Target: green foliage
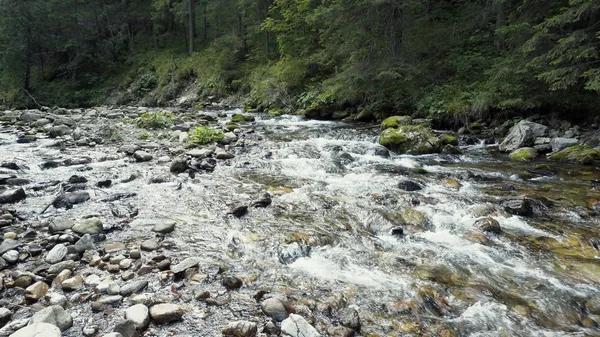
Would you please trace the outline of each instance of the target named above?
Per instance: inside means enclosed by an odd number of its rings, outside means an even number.
[[[157,75],[153,72],[145,72],[136,78],[134,82],[131,84],[130,89],[136,96],[140,97],[147,93],[156,87],[159,79]]]
[[[187,143],[195,145],[204,145],[216,142],[223,138],[224,134],[222,131],[209,128],[205,126],[200,126],[189,132],[189,136],[187,139]]]
[[[150,134],[146,132],[143,132],[138,135],[138,139],[143,140],[148,140],[150,138]]]
[[[174,114],[167,112],[158,112],[154,113],[145,113],[140,116],[136,121],[136,125],[140,128],[149,129],[163,129],[169,127],[172,123],[173,118],[174,120]]]

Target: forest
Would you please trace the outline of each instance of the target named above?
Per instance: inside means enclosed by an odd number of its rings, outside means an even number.
[[[378,119],[400,113],[430,117],[473,118],[494,114],[555,113],[577,116],[598,115],[600,87],[600,2],[596,0],[206,0],[0,0],[0,105],[7,107],[63,106],[78,107],[104,104],[109,96],[120,93],[117,104],[169,105],[185,90],[192,89],[202,100],[228,98],[253,110],[273,113],[302,113],[331,117],[331,112],[342,110],[358,111],[362,120]]]

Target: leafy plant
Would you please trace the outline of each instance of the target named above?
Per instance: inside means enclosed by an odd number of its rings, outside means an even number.
[[[150,134],[147,133],[147,132],[143,132],[138,135],[138,139],[142,140],[146,140],[150,138]]]
[[[169,127],[172,123],[173,118],[174,120],[174,115],[169,112],[157,112],[155,113],[144,113],[137,119],[136,124],[138,127],[146,129],[163,129]]]
[[[222,131],[209,128],[205,126],[200,126],[195,129],[189,132],[189,137],[187,138],[187,142],[194,145],[203,145],[219,141],[221,139],[224,137],[224,133]]]

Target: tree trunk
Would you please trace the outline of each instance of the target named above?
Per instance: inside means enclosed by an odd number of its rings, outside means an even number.
[[[188,15],[189,21],[188,26],[189,24],[189,35],[188,52],[191,56],[193,54],[194,50],[195,27],[195,5],[194,0],[189,0],[189,11]]]

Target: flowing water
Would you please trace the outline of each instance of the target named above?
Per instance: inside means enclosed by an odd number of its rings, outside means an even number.
[[[598,219],[588,201],[600,196],[590,182],[600,177],[593,167],[549,164],[551,173],[532,170],[539,162],[533,164],[511,163],[484,145],[463,147],[463,155],[402,156],[391,154],[377,144],[377,130],[338,122],[307,121],[297,116],[272,117],[258,114],[254,123],[244,126],[244,146],[231,149],[236,158],[220,162],[214,172],[190,177],[186,174],[169,175],[169,163],[156,162],[159,155],[175,155],[181,145],[174,141],[156,139],[155,159],[148,163],[135,163],[126,158],[101,162],[103,156],[116,153],[118,144],[89,147],[48,147],[56,141],[45,138],[30,144],[17,144],[14,129],[6,127],[0,135],[0,159],[17,162],[30,168],[21,175],[37,183],[55,180],[64,181],[74,174],[86,175],[90,181],[106,179],[120,180],[135,173],[140,177],[132,182],[113,185],[109,193],[136,192],[137,196],[111,203],[98,201],[107,193],[93,188],[91,201],[66,210],[53,210],[41,215],[37,214],[53,199],[51,193],[31,191],[27,200],[16,207],[31,220],[61,216],[76,219],[95,213],[116,229],[107,234],[109,242],[126,242],[129,246],[155,235],[149,229],[160,219],[176,219],[178,228],[164,240],[165,254],[178,261],[187,256],[199,256],[209,281],[218,267],[243,278],[246,285],[238,292],[225,292],[216,281],[202,285],[230,303],[226,306],[207,308],[185,297],[185,289],[192,287],[186,280],[151,280],[152,291],[173,294],[169,287],[176,286],[183,295],[175,300],[190,306],[183,325],[153,328],[147,335],[220,336],[220,327],[236,319],[254,320],[261,315],[252,296],[261,288],[287,296],[299,312],[315,318],[313,324],[322,331],[336,322],[336,310],[350,306],[359,310],[362,323],[361,336],[598,336],[600,292],[600,254],[594,247],[599,232]],[[543,202],[543,212],[529,218],[508,214],[500,204],[504,199],[524,196]],[[267,191],[273,195],[273,202],[268,208],[252,208],[240,219],[227,214],[231,206],[247,204]],[[76,325],[105,321],[106,326],[117,316],[99,316],[83,305],[74,310]],[[39,165],[47,159],[90,157],[93,163],[42,170]],[[502,234],[483,233],[474,224],[480,217],[493,217],[501,224]],[[139,208],[139,215],[125,224],[110,212]],[[126,142],[134,142],[138,131],[132,125],[117,123]],[[407,179],[421,184],[422,190],[407,192],[397,186]],[[169,177],[165,183],[151,184],[147,180],[158,175]],[[392,235],[392,229],[402,228],[404,235]],[[448,183],[448,178],[458,180],[460,187]],[[220,113],[219,123],[223,124],[229,119]]]

